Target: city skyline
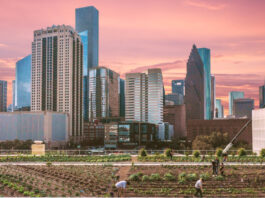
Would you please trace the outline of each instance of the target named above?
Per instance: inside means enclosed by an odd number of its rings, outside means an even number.
[[[94,5],[99,11],[100,18],[99,25],[99,65],[110,65],[110,69],[120,72],[122,79],[127,72],[143,72],[150,68],[158,67],[162,69],[166,93],[171,93],[171,80],[184,79],[186,72],[186,65],[190,49],[193,43],[201,47],[208,47],[212,52],[211,72],[216,78],[216,98],[221,99],[225,107],[226,115],[228,110],[228,92],[233,91],[239,91],[244,90],[246,97],[255,99],[255,106],[258,107],[258,100],[259,86],[263,85],[265,71],[264,66],[265,62],[263,45],[265,41],[264,37],[265,31],[262,20],[265,14],[261,12],[265,2],[257,0],[252,2],[246,1],[224,1],[220,2],[187,0],[174,2],[170,1],[142,1],[138,4],[131,1],[108,1],[104,0],[94,1],[66,1],[56,0],[52,8],[48,2],[25,0],[27,1],[3,1],[0,10],[0,18],[6,18],[1,23],[3,30],[0,34],[0,66],[1,70],[0,79],[8,81],[8,104],[12,104],[12,82],[15,78],[15,62],[31,53],[31,42],[33,38],[33,30],[41,28],[45,28],[52,25],[70,25],[75,28],[75,8]],[[16,28],[20,28],[21,33],[17,34]],[[148,23],[154,19],[158,23]],[[49,18],[45,13],[49,10]],[[137,9],[137,15],[134,14]]]

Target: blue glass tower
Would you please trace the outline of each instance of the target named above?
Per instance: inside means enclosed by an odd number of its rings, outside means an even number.
[[[259,107],[261,108],[265,108],[265,85],[261,86],[259,88]]]
[[[219,118],[223,118],[223,106],[221,100],[222,99],[216,99],[216,116],[214,117]]]
[[[229,113],[230,115],[234,115],[233,110],[233,104],[235,99],[245,98],[244,97],[244,92],[235,91],[231,91],[230,93],[229,91]]]
[[[125,117],[125,80],[124,80],[120,78],[120,85],[119,83],[120,87],[120,117]]]
[[[210,49],[206,48],[198,48],[198,51],[204,66],[204,103],[205,104],[204,109],[205,115],[204,113],[204,118],[207,120],[211,119],[211,72],[210,55]]]
[[[87,6],[89,7],[77,8],[75,11],[76,23],[75,28],[76,30],[79,34],[81,38],[83,45],[83,74],[84,78],[83,82],[84,82],[83,90],[84,116],[84,120],[88,122],[89,94],[88,96],[89,85],[87,84],[89,80],[89,74],[88,70],[94,67],[98,67],[98,30],[98,23],[99,25],[98,18],[98,11],[95,7],[91,6]]]
[[[172,80],[172,93],[180,94],[184,96],[184,80]]]
[[[15,101],[14,101],[17,108],[30,107],[31,103],[31,60],[32,56],[30,54],[22,59],[16,62],[16,71],[15,90]]]

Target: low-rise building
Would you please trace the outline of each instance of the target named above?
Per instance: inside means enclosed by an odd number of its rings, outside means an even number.
[[[262,109],[253,110],[252,113],[252,144],[253,152],[255,152],[258,154],[260,153],[261,149],[265,148],[265,109],[264,108]]]
[[[104,144],[105,149],[115,149],[117,148],[118,136],[118,123],[107,123],[109,124],[104,124],[105,129]]]
[[[188,140],[193,140],[195,139],[197,135],[209,135],[214,132],[216,132],[227,133],[230,139],[232,139],[239,131],[249,120],[250,119],[217,119],[215,120],[188,120],[187,123],[187,136]],[[237,140],[240,141],[248,143],[250,145],[252,145],[252,128],[251,124],[249,124],[243,133],[239,136]]]
[[[69,114],[65,113],[54,112],[46,111],[40,112],[6,112],[0,113],[0,141],[13,140],[17,139],[20,140],[26,140],[30,139],[34,141],[35,140],[39,140],[43,141],[50,147],[59,147],[65,145],[68,140],[69,134]]]
[[[104,144],[104,125],[100,123],[96,122],[85,122],[84,125],[84,129],[83,134],[84,132],[83,141],[86,145],[93,146],[103,146]]]

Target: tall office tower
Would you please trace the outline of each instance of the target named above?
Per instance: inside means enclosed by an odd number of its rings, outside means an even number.
[[[204,105],[205,103],[204,110],[204,118],[207,120],[211,119],[211,70],[210,53],[210,49],[206,48],[199,48],[198,51],[199,53],[204,66],[204,87]]]
[[[163,105],[164,89],[163,78],[162,74],[161,69],[157,68],[158,69],[148,69],[148,122],[157,124],[163,122]]]
[[[0,112],[6,112],[7,110],[7,81],[4,81],[0,80]]]
[[[216,114],[215,110],[216,112],[216,85],[215,76],[213,75],[211,75],[211,119],[214,119]]]
[[[205,97],[204,91],[205,81],[204,74],[205,76],[204,69],[204,65],[199,54],[197,49],[195,45],[193,45],[187,64],[187,70],[185,82],[185,99],[184,99],[186,106],[186,114],[187,120],[194,119],[204,119],[205,117],[205,104],[204,95]]]
[[[128,73],[126,74],[125,87],[125,120],[130,121],[135,121],[148,122],[148,78],[146,74],[144,73]]]
[[[184,104],[184,96],[182,94],[176,93],[171,93],[173,94],[169,94],[165,95],[165,100],[167,101],[171,101],[175,104],[173,105],[180,105]]]
[[[259,107],[261,108],[265,108],[265,85],[261,86],[259,88]]]
[[[233,107],[233,111],[236,118],[246,117],[250,119],[252,118],[252,111],[254,108],[254,100],[249,98],[238,98],[240,99],[235,99],[234,102]]]
[[[68,112],[70,119],[69,128],[70,126],[70,139],[76,142],[80,141],[83,131],[83,108],[82,110],[83,102],[83,80],[82,76],[83,70],[83,48],[81,39],[72,27],[63,25],[54,26],[39,30],[34,31],[34,40],[32,43],[32,83],[31,106],[31,111],[47,111]]]
[[[92,121],[95,119],[105,119],[119,117],[120,115],[120,98],[119,81],[120,77],[119,74],[107,68],[103,67],[98,67],[89,70],[89,103],[90,107],[89,108],[89,120]]]
[[[25,57],[16,62],[16,74],[15,97],[15,107],[19,109],[25,107],[30,107],[31,105],[31,61],[32,56],[30,55],[29,55]]]
[[[88,79],[89,79],[88,72],[89,69],[98,66],[98,42],[99,44],[98,37],[98,28],[99,24],[98,17],[98,11],[95,7],[91,6],[87,6],[89,7],[78,8],[75,10],[76,30],[79,34],[81,38],[83,45],[83,67],[84,85],[83,89],[84,95],[83,94],[84,110],[84,120],[87,121],[89,120],[88,112],[89,110],[89,98],[88,94],[89,90]]]
[[[215,114],[215,118],[223,118],[224,117],[223,112],[223,106],[221,100],[222,99],[216,99],[216,107]]]
[[[184,84],[185,81],[183,80],[172,80],[172,93],[175,93],[180,94],[184,96],[185,91],[184,90],[185,87]]]
[[[13,112],[16,106],[15,101],[16,103],[16,87],[15,89],[16,82],[14,79],[12,82],[12,104],[11,108],[12,106],[11,112]]]
[[[120,80],[120,85],[119,83],[120,87],[120,117],[124,118],[125,116],[125,80],[121,79]]]
[[[231,91],[230,93],[229,91],[229,113],[230,115],[234,115],[233,108],[234,101],[235,99],[244,98],[244,92],[235,91]]]

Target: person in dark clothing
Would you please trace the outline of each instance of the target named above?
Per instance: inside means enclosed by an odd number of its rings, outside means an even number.
[[[169,156],[172,161],[173,155],[172,150],[170,150],[169,155]]]
[[[216,161],[214,160],[212,160],[212,164],[213,176],[215,175],[215,171],[216,167],[215,169],[216,163]]]
[[[220,162],[218,157],[216,157],[215,164],[215,171],[216,175],[218,175],[218,171]]]
[[[224,164],[222,163],[220,167],[220,172],[223,177],[224,175]]]

